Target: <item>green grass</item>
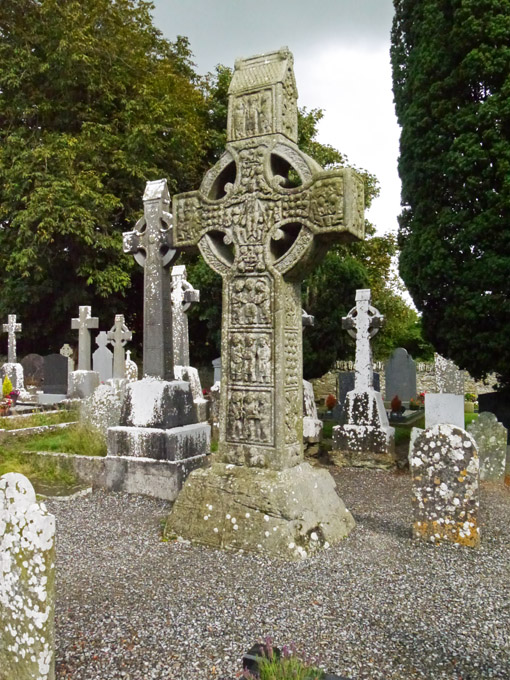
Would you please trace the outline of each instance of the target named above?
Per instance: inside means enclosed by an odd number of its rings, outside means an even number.
[[[79,416],[76,410],[63,410],[37,413],[30,416],[24,417],[18,417],[0,418],[0,429],[11,430],[50,425],[71,422],[78,420]]]
[[[477,413],[465,413],[465,427],[472,422],[478,418],[479,414]]]

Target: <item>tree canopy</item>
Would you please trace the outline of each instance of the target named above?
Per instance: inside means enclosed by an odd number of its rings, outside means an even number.
[[[403,210],[400,219],[399,243],[401,248],[400,271],[417,307],[422,313],[425,333],[439,352],[451,358],[477,378],[493,370],[499,374],[501,385],[510,385],[510,232],[510,71],[510,0],[394,0],[395,10],[391,48],[394,93],[397,115],[402,129],[399,170],[402,181]]]

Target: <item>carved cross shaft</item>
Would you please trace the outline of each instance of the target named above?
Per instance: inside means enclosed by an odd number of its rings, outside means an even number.
[[[17,359],[16,346],[16,333],[21,332],[22,328],[22,323],[16,323],[16,315],[8,315],[8,323],[3,325],[3,331],[8,333],[8,363],[16,363]]]
[[[169,266],[178,255],[171,247],[172,216],[169,212],[169,196],[166,179],[148,182],[143,197],[144,205],[144,217],[139,220],[134,231],[124,233],[124,252],[133,254],[138,264],[144,267],[144,326],[143,349],[143,371],[145,375],[160,377],[166,380],[173,380],[172,311],[169,302],[171,293],[170,288]]]
[[[375,307],[370,306],[371,294],[370,289],[357,289],[356,294],[356,307],[350,310],[347,316],[342,319],[342,327],[347,330],[350,336],[356,339],[355,370],[355,391],[361,391],[373,390],[373,361],[370,341],[384,324],[384,318]]]
[[[302,316],[300,290],[300,281],[326,252],[328,244],[336,240],[352,240],[363,235],[363,188],[356,175],[347,169],[325,172],[296,146],[296,90],[292,72],[292,57],[288,51],[282,51],[237,63],[229,94],[229,143],[226,152],[204,179],[200,191],[175,196],[173,202],[174,228],[174,247],[198,246],[205,260],[223,279],[222,342],[222,384],[220,408],[220,456],[225,462],[280,469],[299,463],[302,459]]]
[[[177,366],[190,366],[189,347],[189,340],[187,310],[189,309],[191,304],[200,301],[200,291],[195,289],[187,280],[186,275],[186,269],[185,265],[177,265],[172,268],[172,290],[171,294],[172,308],[173,313],[172,318],[174,363]]]
[[[113,378],[120,379],[125,378],[125,356],[124,347],[126,343],[132,339],[132,332],[129,331],[125,323],[124,315],[120,314],[115,316],[115,323],[107,335],[107,339],[113,347]]]
[[[91,306],[79,306],[79,318],[72,318],[72,330],[79,330],[78,363],[78,370],[91,370],[91,346],[90,329],[97,329],[99,322],[98,317],[91,317]]]

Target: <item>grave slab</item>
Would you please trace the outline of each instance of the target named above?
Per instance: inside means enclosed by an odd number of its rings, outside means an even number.
[[[438,424],[450,424],[463,429],[465,424],[464,411],[464,396],[459,394],[443,393],[425,393],[425,427],[430,428]]]

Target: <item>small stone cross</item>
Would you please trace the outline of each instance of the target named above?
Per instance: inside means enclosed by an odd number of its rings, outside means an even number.
[[[74,351],[68,343],[65,343],[61,348],[59,353],[64,356],[68,359],[68,374],[74,370],[74,361],[73,357]]]
[[[186,269],[185,265],[177,265],[172,268],[172,286],[171,297],[173,312],[172,321],[173,339],[174,365],[179,366],[190,366],[189,347],[188,322],[186,313],[192,303],[200,301],[200,291],[195,289],[187,280],[186,275]]]
[[[384,318],[375,307],[370,306],[371,293],[370,289],[357,289],[356,294],[356,307],[350,310],[347,316],[342,319],[342,327],[347,330],[350,336],[356,339],[355,369],[355,391],[364,391],[373,390],[373,362],[370,341],[384,324]]]
[[[121,379],[125,377],[125,356],[124,347],[126,343],[132,339],[132,332],[129,331],[125,323],[124,315],[120,314],[115,315],[115,323],[107,335],[108,342],[113,346],[114,353],[113,362],[113,378]]]
[[[22,328],[22,323],[16,323],[16,315],[8,315],[8,323],[3,325],[3,331],[8,333],[8,363],[17,363],[16,342],[16,333],[21,332]]]
[[[145,375],[160,377],[166,380],[173,380],[172,311],[169,303],[171,292],[170,287],[169,266],[177,258],[177,252],[171,248],[172,240],[172,217],[169,211],[170,198],[166,179],[147,182],[143,198],[144,204],[144,216],[137,223],[134,231],[123,233],[123,244],[124,252],[133,254],[137,263],[144,267],[144,325],[143,348],[143,371]]]
[[[303,459],[302,422],[302,320],[300,284],[310,269],[318,263],[334,241],[348,242],[364,236],[363,184],[354,171],[344,168],[326,171],[297,147],[297,94],[291,53],[283,47],[279,51],[237,61],[229,91],[227,149],[215,166],[205,175],[199,191],[173,196],[173,247],[198,247],[207,264],[223,277],[222,342],[222,383],[220,413],[219,457],[222,462],[281,470],[300,463]]]
[[[72,330],[79,330],[78,363],[78,370],[91,370],[91,346],[90,329],[97,329],[99,322],[98,317],[91,317],[91,306],[79,306],[79,318],[72,318]]]

